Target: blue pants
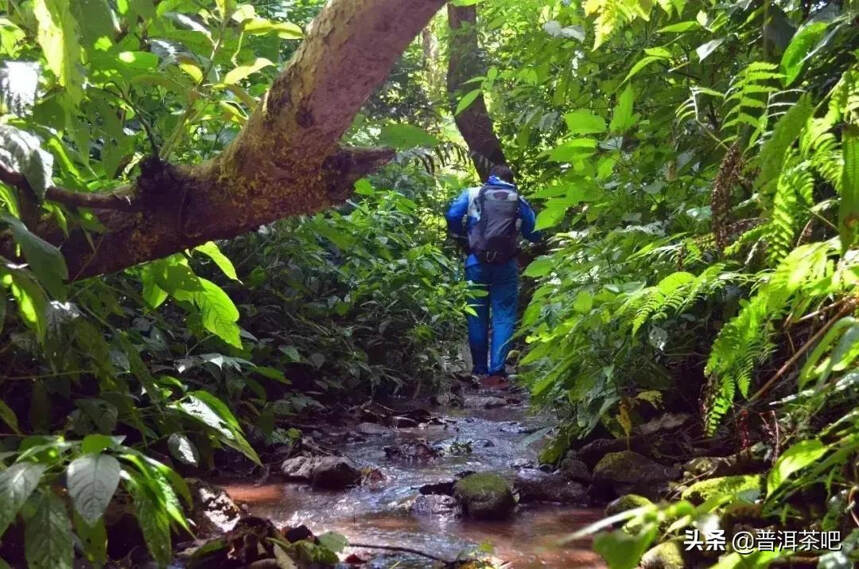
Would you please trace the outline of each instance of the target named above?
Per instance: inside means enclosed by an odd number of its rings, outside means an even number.
[[[468,316],[468,333],[475,374],[504,374],[504,368],[515,327],[518,293],[518,265],[515,257],[505,264],[499,265],[476,263],[466,267],[466,278],[489,294],[473,298],[469,304],[477,314]],[[491,321],[491,342],[488,336]]]

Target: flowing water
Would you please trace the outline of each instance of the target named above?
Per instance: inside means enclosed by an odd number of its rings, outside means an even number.
[[[385,434],[356,436],[347,431],[327,430],[326,439],[338,443],[336,448],[362,466],[378,468],[385,477],[376,483],[338,492],[317,491],[304,484],[226,485],[226,489],[236,502],[246,505],[250,513],[271,519],[278,527],[306,525],[316,533],[335,531],[343,534],[353,543],[378,544],[413,548],[450,560],[477,546],[491,547],[494,556],[508,562],[515,569],[553,568],[560,569],[605,567],[587,542],[574,542],[563,546],[558,544],[560,539],[600,517],[599,510],[547,504],[521,505],[510,521],[484,522],[440,516],[415,516],[408,508],[423,484],[450,481],[460,472],[490,470],[504,474],[514,472],[514,465],[536,460],[537,451],[530,434],[550,424],[549,418],[526,415],[526,405],[521,403],[494,409],[448,409],[440,414],[443,424],[392,430]],[[433,460],[413,462],[393,461],[386,457],[385,447],[422,441],[435,446],[471,442],[471,452],[458,455],[447,453]],[[376,558],[371,566],[377,568],[421,569],[431,567],[433,563],[425,558],[408,554],[393,554]]]

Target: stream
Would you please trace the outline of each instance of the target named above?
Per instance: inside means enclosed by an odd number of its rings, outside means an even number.
[[[317,490],[301,483],[229,484],[223,486],[236,502],[245,506],[250,514],[271,519],[277,527],[306,525],[316,534],[334,530],[355,543],[389,545],[416,549],[450,560],[481,545],[515,569],[555,568],[560,569],[605,567],[598,555],[592,552],[588,541],[557,545],[560,539],[601,517],[601,510],[550,504],[520,504],[515,515],[506,521],[485,522],[447,516],[419,516],[410,512],[410,506],[422,485],[448,481],[465,471],[490,471],[512,476],[517,466],[536,463],[538,446],[531,434],[552,424],[551,417],[528,414],[527,403],[520,402],[493,409],[446,408],[435,410],[438,424],[423,424],[418,427],[383,430],[380,434],[355,435],[354,431],[334,428],[325,431],[326,441],[361,466],[377,468],[383,476],[375,483],[337,492]],[[428,559],[410,554],[380,554],[379,550],[362,550],[355,548],[346,551],[372,560],[368,566],[374,569],[422,569],[434,566]],[[421,441],[432,447],[454,449],[428,461],[395,461],[386,456],[385,447],[408,445]],[[475,395],[497,395],[495,391],[483,391]],[[459,445],[470,442],[471,451]]]

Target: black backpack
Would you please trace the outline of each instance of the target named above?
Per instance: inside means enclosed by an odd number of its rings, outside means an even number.
[[[475,198],[479,219],[468,234],[469,249],[482,263],[504,264],[518,254],[518,244],[519,196],[515,188],[489,185],[483,185]]]

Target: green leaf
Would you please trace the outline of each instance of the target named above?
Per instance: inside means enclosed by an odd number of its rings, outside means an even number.
[[[199,453],[196,447],[186,435],[178,433],[172,433],[168,438],[168,447],[171,453],[176,459],[185,464],[191,465],[196,467],[199,463]]]
[[[36,488],[46,467],[43,465],[30,462],[19,462],[0,472],[0,537],[4,533],[17,514],[23,504]]]
[[[91,563],[97,567],[102,567],[106,564],[107,558],[107,534],[104,519],[100,518],[96,523],[91,525],[86,523],[80,515],[75,511],[73,514],[73,521],[75,532],[79,539],[83,549],[86,559]]]
[[[319,536],[318,535],[319,544],[324,547],[335,553],[341,553],[348,545],[348,539],[341,534],[334,532],[328,532]]]
[[[656,525],[651,523],[647,525],[634,535],[622,530],[618,530],[608,533],[600,533],[595,536],[593,542],[593,549],[601,555],[611,569],[632,569],[638,565],[641,558],[655,537],[658,529]]]
[[[584,314],[588,313],[592,309],[594,302],[594,298],[592,294],[582,290],[576,297],[573,303],[573,309],[577,312]]]
[[[99,453],[105,449],[114,448],[123,440],[123,436],[113,437],[102,434],[92,434],[85,436],[81,443],[81,452],[84,454],[95,453]]]
[[[839,204],[839,229],[842,251],[845,251],[855,243],[859,232],[859,127],[850,125],[844,128],[842,143],[844,163],[842,178],[842,189]]]
[[[701,45],[696,48],[696,53],[698,57],[699,61],[703,61],[717,49],[725,40],[725,38],[718,38],[705,43]]]
[[[642,70],[650,64],[659,61],[666,61],[665,57],[654,55],[647,55],[635,63],[626,76],[623,81],[624,83],[628,81],[636,75]]]
[[[539,230],[554,226],[564,219],[568,206],[566,200],[562,200],[563,204],[559,203],[551,203],[555,200],[550,200],[537,216],[534,229]]]
[[[244,454],[254,462],[260,464],[259,457],[243,436],[237,420],[222,401],[208,392],[202,391],[194,391],[175,404],[170,406],[209,427],[219,434],[221,441]]]
[[[0,264],[0,275],[5,275],[2,282],[9,286],[18,305],[18,311],[23,321],[34,330],[38,339],[43,342],[46,334],[46,324],[45,317],[48,300],[43,290],[39,284],[28,271],[8,266],[4,268]]]
[[[405,150],[417,147],[435,147],[438,143],[438,139],[419,127],[407,124],[390,124],[382,127],[379,138],[381,144],[392,147],[398,150]]]
[[[46,488],[41,491],[35,501],[33,513],[25,518],[25,554],[29,569],[72,569],[74,558],[74,547],[72,527],[65,505],[61,498]]]
[[[67,485],[72,502],[78,512],[87,524],[92,525],[101,517],[112,499],[120,480],[120,464],[113,456],[102,454],[86,454],[72,461],[67,468]]]
[[[523,273],[525,276],[534,277],[541,277],[546,275],[551,272],[556,265],[556,263],[553,257],[547,255],[543,255],[533,260],[528,266]]]
[[[822,442],[816,439],[811,439],[798,442],[785,451],[780,457],[770,472],[767,479],[767,496],[769,497],[784,484],[791,475],[818,460],[828,449]]]
[[[696,21],[683,21],[663,27],[658,30],[659,33],[680,33],[700,28],[700,24]]]
[[[467,93],[462,97],[458,103],[454,113],[455,116],[458,115],[474,103],[474,102],[482,93],[482,88],[478,88],[471,91]]]
[[[613,113],[612,119],[609,126],[609,130],[614,133],[623,133],[633,126],[634,126],[636,121],[633,115],[633,106],[635,98],[635,92],[631,84],[628,84],[617,100]]]
[[[240,330],[237,324],[239,313],[232,300],[218,285],[206,279],[195,277],[194,282],[199,286],[199,290],[177,289],[173,294],[176,299],[193,302],[200,309],[202,323],[205,329],[214,334],[230,345],[241,348]]]
[[[255,35],[274,33],[281,39],[300,39],[304,36],[301,28],[296,24],[288,22],[272,22],[268,20],[260,18],[255,18],[245,21],[243,28],[245,33]]]
[[[549,159],[556,162],[571,162],[584,159],[592,155],[596,149],[597,141],[591,138],[576,138],[578,139],[569,140],[562,143],[548,152]]]
[[[7,404],[0,400],[0,420],[10,427],[15,434],[20,434],[18,420],[15,413]],[[0,303],[1,304],[5,301],[5,297],[0,296],[3,299]],[[2,319],[0,319],[0,323],[2,323]]]
[[[808,57],[823,35],[828,26],[827,22],[812,22],[799,29],[794,35],[784,52],[780,64],[780,69],[784,76],[783,83],[785,87],[790,86],[799,76]]]
[[[805,94],[783,115],[774,128],[772,135],[762,148],[760,155],[760,172],[756,181],[757,187],[766,189],[777,180],[781,172],[786,152],[799,136],[814,111],[814,106],[809,95]]]
[[[605,120],[601,117],[585,109],[580,109],[564,115],[565,120],[570,134],[592,134],[605,132],[606,128]]]
[[[40,140],[34,135],[10,125],[0,125],[0,165],[9,171],[23,175],[36,196],[40,201],[44,198],[46,189],[52,185],[53,155],[42,149]]]
[[[20,246],[25,257],[30,267],[46,290],[57,299],[65,296],[65,288],[64,281],[68,279],[68,272],[64,258],[58,248],[32,233],[20,220],[9,215],[0,213],[0,220],[4,221],[10,225],[15,240]]]
[[[204,254],[211,258],[215,263],[228,278],[238,281],[239,280],[232,262],[223,254],[217,245],[212,240],[195,248],[194,250]]]
[[[170,525],[170,520],[160,499],[158,489],[152,487],[153,481],[135,474],[132,479],[126,482],[127,487],[133,498],[136,510],[136,516],[149,552],[158,564],[165,567],[172,559]]]
[[[66,0],[34,0],[33,7],[33,13],[38,23],[37,39],[43,51],[48,67],[57,78],[59,84],[65,87],[73,103],[79,102],[82,92],[83,79],[78,69],[81,57],[81,50],[78,41],[79,34],[76,21],[70,10],[70,2]]]
[[[226,74],[223,80],[223,84],[230,85],[235,84],[244,79],[252,74],[257,72],[266,67],[274,65],[268,58],[257,58],[254,62],[248,65],[238,66]]]

